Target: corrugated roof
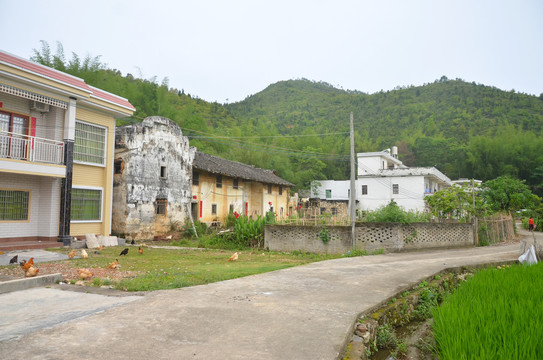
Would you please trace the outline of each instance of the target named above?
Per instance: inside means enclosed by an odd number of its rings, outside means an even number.
[[[0,62],[23,71],[47,78],[87,92],[94,97],[128,109],[132,111],[136,110],[134,106],[128,102],[128,100],[121,97],[87,85],[84,80],[68,74],[28,60],[24,59],[0,50]]]
[[[224,159],[197,151],[196,151],[193,163],[193,168],[196,169],[206,171],[210,173],[223,175],[235,178],[238,178],[270,184],[282,185],[291,187],[293,184],[277,176],[272,170],[268,170],[237,162]]]

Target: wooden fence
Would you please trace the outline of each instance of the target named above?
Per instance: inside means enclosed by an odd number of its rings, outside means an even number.
[[[514,222],[511,215],[498,214],[489,217],[478,219],[478,245],[494,244],[514,239],[516,235],[514,227]]]

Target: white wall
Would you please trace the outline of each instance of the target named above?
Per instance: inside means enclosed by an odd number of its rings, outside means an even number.
[[[372,157],[360,157],[357,159],[358,167],[358,171],[357,169],[358,176],[372,174],[376,173],[378,170],[382,169],[382,161],[380,156],[374,156]]]
[[[359,208],[364,211],[372,211],[388,204],[392,199],[400,206],[407,210],[424,211],[425,207],[424,196],[424,176],[407,176],[405,177],[371,177],[358,179],[356,192],[359,203]],[[393,184],[399,184],[399,194],[393,194]],[[367,195],[362,195],[362,185],[367,185],[368,189]]]
[[[13,237],[24,237],[35,236],[54,237],[58,236],[60,180],[56,178],[4,173],[0,173],[0,189],[27,190],[31,190],[30,201],[30,216],[29,221],[23,222],[0,222],[0,238]]]
[[[326,199],[326,190],[331,190],[331,197],[329,200],[349,200],[349,195],[350,181],[346,180],[339,181],[331,180],[318,180],[320,181],[313,182],[310,197],[315,197],[322,199]],[[315,187],[316,183],[320,183],[322,185],[319,187]],[[318,188],[318,195],[316,196],[314,191]]]

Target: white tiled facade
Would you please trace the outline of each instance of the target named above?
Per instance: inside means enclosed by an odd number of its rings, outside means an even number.
[[[59,197],[60,179],[51,177],[44,177],[29,175],[23,175],[4,173],[0,173],[0,190],[25,190],[30,191],[30,215],[28,221],[4,222],[0,220],[0,238],[27,237],[45,237],[56,238],[58,231]]]

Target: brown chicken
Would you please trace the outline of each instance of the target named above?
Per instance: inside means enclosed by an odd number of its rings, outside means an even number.
[[[141,256],[143,254],[143,250],[142,247],[139,247],[138,251]]]
[[[69,255],[69,259],[72,259],[75,255],[75,249],[73,249],[69,252],[68,257]]]
[[[25,272],[25,276],[28,277],[34,277],[38,274],[39,270],[39,269],[32,266]]]
[[[235,261],[237,260],[239,255],[238,254],[237,252],[233,254],[228,260],[229,261]]]
[[[30,267],[32,267],[33,263],[33,257],[31,257],[27,262],[23,260],[22,264],[21,262],[21,267],[25,273],[27,272]]]
[[[116,260],[108,265],[107,269],[117,269],[119,264],[118,265],[118,261],[116,258]]]
[[[78,268],[77,271],[78,271],[78,275],[81,280],[87,280],[91,279],[94,275],[95,274],[91,272],[87,269]]]
[[[96,249],[99,251],[103,250],[105,246],[103,245],[100,246]]]
[[[83,249],[81,249],[81,255],[84,259],[88,259],[88,255],[86,251]]]

